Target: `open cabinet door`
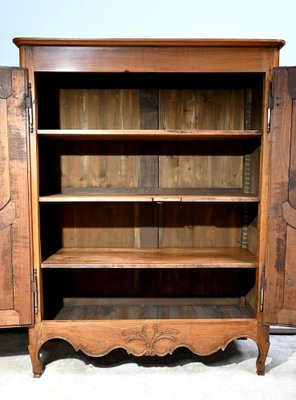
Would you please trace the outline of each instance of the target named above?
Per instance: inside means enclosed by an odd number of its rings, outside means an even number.
[[[0,327],[30,325],[32,321],[32,295],[31,290],[32,282],[31,237],[29,179],[29,161],[28,128],[26,104],[27,88],[27,75],[26,70],[19,68],[0,68]]]
[[[291,68],[277,68],[274,75],[273,88],[274,105],[271,117],[271,130],[269,134],[270,144],[270,176],[267,236],[266,283],[266,287],[264,303],[264,322],[270,324],[276,324],[292,326],[296,324],[296,67]]]

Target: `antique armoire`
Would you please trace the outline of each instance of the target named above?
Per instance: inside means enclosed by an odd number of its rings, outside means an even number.
[[[240,338],[252,338],[258,346],[257,373],[263,375],[269,344],[269,325],[294,326],[296,320],[296,68],[279,68],[279,50],[285,43],[281,40],[167,40],[145,39],[87,40],[19,38],[14,40],[20,51],[20,68],[0,68],[0,327],[29,327],[29,349],[35,377],[39,377],[44,369],[39,354],[42,344],[51,339],[62,338],[89,355],[102,356],[116,348],[122,348],[134,355],[165,355],[180,347],[186,347],[196,354],[205,355],[225,348],[230,341]]]

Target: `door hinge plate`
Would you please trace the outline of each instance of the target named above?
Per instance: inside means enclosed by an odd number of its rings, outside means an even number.
[[[272,92],[272,84],[270,81],[269,87],[268,100],[267,117],[267,132],[269,133],[271,129],[271,113],[274,106],[274,98]]]
[[[26,96],[25,101],[26,108],[28,113],[29,127],[29,133],[32,134],[33,132],[33,113],[32,100],[32,96],[31,83],[28,83]]]
[[[261,313],[263,311],[264,303],[264,294],[266,287],[265,269],[265,267],[263,267],[261,278],[261,282],[260,295],[260,309]]]
[[[33,293],[34,311],[35,314],[39,313],[38,312],[39,307],[38,306],[38,294],[37,277],[37,271],[35,268],[33,271],[33,280],[32,285]]]

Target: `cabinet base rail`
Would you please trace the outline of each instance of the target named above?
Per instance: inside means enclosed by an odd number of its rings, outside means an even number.
[[[96,357],[103,356],[115,349],[122,348],[129,354],[136,356],[164,356],[172,353],[178,348],[183,347],[187,348],[197,355],[207,355],[215,353],[220,349],[224,350],[231,341],[240,338],[249,338],[255,341],[258,347],[257,370],[257,375],[265,375],[265,362],[269,347],[269,327],[263,325],[254,319],[217,320],[201,320],[197,321],[183,320],[144,320],[116,321],[45,321],[39,322],[29,330],[29,351],[32,363],[34,377],[40,377],[45,367],[40,357],[40,349],[45,342],[54,339],[62,339],[70,343],[76,351],[81,351],[90,356]]]

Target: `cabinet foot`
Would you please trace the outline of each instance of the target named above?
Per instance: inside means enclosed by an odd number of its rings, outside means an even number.
[[[33,345],[29,345],[28,348],[32,364],[33,373],[33,377],[36,378],[40,378],[42,374],[43,370],[43,365],[40,356],[39,351],[40,349]]]
[[[262,376],[265,375],[265,364],[270,345],[269,340],[269,328],[263,326],[262,330],[262,334],[261,334],[257,344],[258,348],[258,356],[256,364],[257,370],[257,374]]]
[[[29,329],[29,344],[28,349],[31,360],[33,372],[33,377],[36,378],[40,378],[42,374],[43,370],[43,364],[40,357],[40,349],[42,345],[42,343],[40,339],[40,331],[38,323],[34,328]]]

